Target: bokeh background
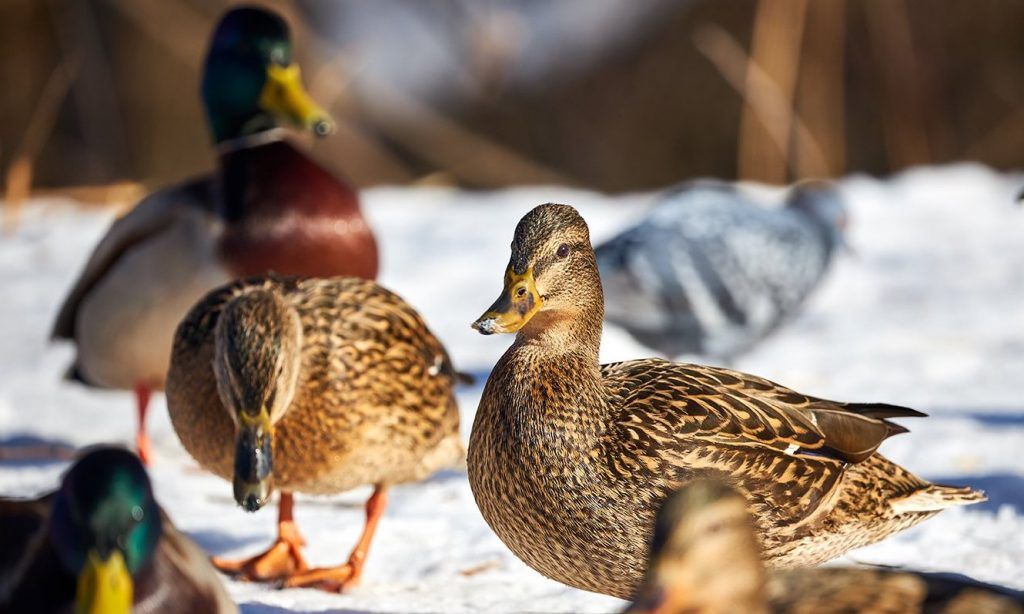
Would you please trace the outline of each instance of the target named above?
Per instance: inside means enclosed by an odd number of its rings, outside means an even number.
[[[884,443],[882,453],[927,479],[985,489],[989,502],[947,513],[839,561],[962,573],[1024,590],[1024,421],[1019,382],[1024,365],[1024,210],[1013,203],[1024,182],[1017,170],[1024,155],[1024,1],[994,0],[258,0],[283,14],[294,30],[295,50],[309,93],[337,119],[338,132],[317,142],[292,134],[314,158],[361,187],[362,208],[383,252],[380,282],[415,305],[462,369],[478,375],[477,385],[458,390],[463,436],[467,440],[485,377],[511,339],[477,336],[468,326],[498,295],[514,226],[527,209],[545,201],[578,206],[599,244],[642,218],[673,183],[704,176],[780,184],[811,177],[832,177],[851,214],[849,246],[797,317],[731,366],[821,397],[902,404],[931,414],[905,424],[912,431]],[[216,167],[197,86],[212,25],[231,3],[224,0],[0,0],[0,215],[0,287],[0,448],[49,446],[67,456],[92,443],[134,441],[134,401],[127,392],[90,389],[61,379],[75,351],[48,338],[57,308],[111,222],[147,192]],[[363,588],[343,596],[230,581],[229,590],[245,612],[319,611],[620,612],[623,602],[558,585],[526,567],[500,542],[481,517],[463,472],[444,472],[423,483],[396,487],[370,557]],[[151,472],[159,499],[178,526],[212,554],[241,557],[263,547],[276,530],[273,512],[243,516],[224,481],[203,473],[181,447],[159,394],[149,424],[158,461]],[[297,510],[314,564],[336,563],[358,537],[368,488],[332,497],[301,497]],[[57,460],[20,460],[0,459],[0,494],[28,496],[53,488],[67,464]],[[603,330],[603,361],[651,356],[622,330],[610,325]],[[781,191],[745,183],[760,195]]]
[[[360,186],[428,181],[476,188],[554,183],[614,191],[652,189],[697,175],[779,182],[810,176],[838,176],[853,172],[887,174],[912,165],[971,159],[1002,169],[1018,166],[1017,144],[1024,139],[1024,4],[1012,1],[802,0],[651,0],[633,3],[616,0],[296,0],[263,2],[284,13],[297,32],[299,60],[312,94],[339,120],[339,134],[316,145],[316,156]],[[9,192],[27,184],[46,188],[138,182],[151,187],[207,170],[213,163],[196,86],[209,32],[228,0],[3,0],[0,9],[0,153]]]

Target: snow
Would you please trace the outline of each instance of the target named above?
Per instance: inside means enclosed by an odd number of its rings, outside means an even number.
[[[948,511],[907,532],[851,554],[844,561],[958,572],[1024,589],[1024,453],[1024,407],[1019,399],[1024,362],[1024,213],[1013,200],[1024,179],[973,165],[916,169],[887,181],[854,176],[841,184],[852,211],[851,254],[843,256],[797,320],[733,366],[817,395],[849,400],[884,401],[920,408],[932,417],[904,422],[913,430],[883,444],[882,452],[926,478],[984,488],[991,498],[983,505]],[[485,374],[512,339],[479,336],[468,325],[497,297],[515,223],[533,205],[551,201],[575,204],[590,223],[594,240],[602,240],[644,213],[655,194],[608,196],[580,190],[534,187],[482,193],[433,188],[379,188],[365,192],[364,208],[384,247],[382,282],[416,306],[449,348],[459,368],[480,375],[479,385],[458,394],[467,438]],[[464,474],[452,470],[420,484],[394,488],[360,587],[345,596],[232,582],[229,590],[246,612],[307,611],[431,612],[488,611],[609,612],[622,607],[616,599],[575,590],[546,579],[519,562],[491,532],[477,511]],[[0,281],[6,290],[0,308],[0,444],[41,442],[75,447],[102,441],[130,443],[134,424],[133,400],[128,393],[90,390],[59,380],[72,350],[46,341],[55,311],[86,257],[113,217],[111,210],[74,207],[49,199],[27,205],[18,231],[0,241]],[[177,442],[159,397],[150,422],[158,461],[152,472],[158,498],[178,525],[208,550],[219,555],[245,555],[265,547],[274,533],[274,508],[249,516],[235,506],[228,483],[201,473]],[[296,513],[313,565],[342,562],[360,532],[368,487],[331,498],[298,497]],[[26,495],[53,487],[65,465],[59,462],[0,462],[0,493]],[[607,329],[602,358],[612,360],[650,355],[620,330]]]

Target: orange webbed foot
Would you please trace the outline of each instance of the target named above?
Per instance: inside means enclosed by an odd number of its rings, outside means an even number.
[[[246,559],[232,560],[211,556],[211,563],[221,572],[246,581],[267,581],[289,578],[295,574],[307,571],[309,567],[301,553],[301,548],[305,545],[305,541],[293,524],[281,525],[279,536],[272,546],[262,553]]]
[[[359,570],[351,562],[337,567],[323,568],[316,568],[292,574],[283,581],[282,588],[314,588],[329,592],[343,593],[349,590],[358,584],[360,577]]]

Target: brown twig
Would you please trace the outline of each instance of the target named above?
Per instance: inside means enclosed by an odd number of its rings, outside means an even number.
[[[797,145],[796,152],[797,177],[822,176],[841,176],[845,169],[845,52],[846,27],[845,22],[846,3],[842,0],[829,0],[809,3],[805,39],[805,51],[802,55],[796,109],[820,147],[826,167],[822,168]]]
[[[78,75],[80,63],[77,59],[65,58],[53,71],[44,86],[34,110],[27,124],[19,145],[15,151],[5,173],[4,206],[4,232],[8,234],[16,231],[23,203],[31,194],[34,162],[52,133],[61,107]]]
[[[773,117],[776,126],[762,125],[763,115],[751,105],[752,98],[747,96],[741,117],[738,150],[738,175],[742,178],[784,184],[790,161],[789,150],[795,87],[799,70],[801,46],[807,10],[807,0],[760,0],[757,6],[745,82],[745,91],[759,89],[766,78],[774,84],[773,95],[779,98],[778,110]],[[773,129],[786,138],[780,139],[769,134]]]
[[[718,70],[723,77],[745,100],[749,106],[757,115],[780,154],[788,151],[789,129],[790,125],[799,146],[816,167],[827,168],[821,149],[799,116],[786,102],[787,98],[779,90],[777,85],[749,57],[737,41],[720,26],[709,24],[698,29],[694,35],[694,45]],[[785,158],[794,176],[797,171],[794,160]]]

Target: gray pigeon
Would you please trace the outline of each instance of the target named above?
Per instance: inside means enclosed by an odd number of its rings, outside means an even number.
[[[630,332],[638,341],[668,357],[689,352],[728,361],[745,351],[795,313],[826,272],[834,252],[840,246],[847,213],[836,187],[826,182],[800,183],[788,191],[784,206],[772,208],[759,204],[730,182],[701,180],[686,183],[664,196],[661,202],[638,224],[599,246],[596,251],[605,295],[606,319]]]

